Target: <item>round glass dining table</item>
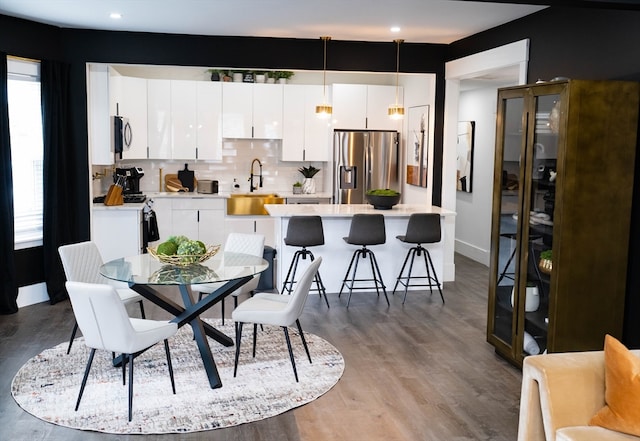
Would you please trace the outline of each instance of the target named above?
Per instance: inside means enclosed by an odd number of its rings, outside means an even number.
[[[148,253],[112,260],[100,266],[100,274],[106,278],[126,283],[135,291],[153,303],[172,314],[179,327],[188,324],[192,327],[195,341],[199,349],[211,387],[216,388],[222,385],[207,339],[207,335],[227,347],[234,344],[233,339],[209,324],[201,320],[200,315],[257,275],[268,268],[269,262],[261,257],[231,252],[219,252],[205,262],[182,266],[162,263]],[[214,284],[212,293],[195,302],[189,286],[195,284]],[[153,286],[173,285],[179,288],[182,301],[182,306]]]

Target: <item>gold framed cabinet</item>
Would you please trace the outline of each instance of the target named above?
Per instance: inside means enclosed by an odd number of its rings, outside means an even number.
[[[639,84],[634,82],[565,80],[498,89],[498,96],[487,335],[487,339],[501,356],[520,367],[525,356],[538,353],[595,350],[602,349],[606,332],[620,339],[622,335],[627,272],[628,250],[640,90]]]

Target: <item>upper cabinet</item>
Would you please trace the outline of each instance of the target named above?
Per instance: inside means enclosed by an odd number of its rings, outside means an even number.
[[[638,83],[571,80],[501,89],[498,93],[496,142],[487,339],[503,357],[520,366],[526,355],[550,352],[601,350],[607,333],[621,339],[623,330],[631,213],[640,88]]]
[[[220,160],[222,149],[220,134],[221,116],[221,83],[184,80],[148,80],[147,96],[149,158],[158,159],[199,159]]]
[[[282,139],[283,108],[283,84],[233,83],[224,82],[222,86],[222,138],[253,139]]]
[[[110,133],[109,95],[110,91],[109,86],[109,74],[107,65],[95,64],[91,64],[87,66],[87,103],[89,111],[88,114],[88,138],[92,164],[101,165],[111,165],[114,161],[114,156],[110,148]]]
[[[324,88],[320,85],[287,85],[284,90],[284,102],[283,115],[284,125],[282,143],[282,161],[328,161],[330,157],[331,123],[329,119],[319,118],[315,113],[315,107],[323,103],[324,95]],[[332,102],[327,98],[328,103]]]
[[[333,129],[362,129],[385,130],[401,130],[401,121],[391,119],[388,115],[388,108],[396,103],[396,91],[398,95],[397,100],[399,105],[403,105],[403,89],[392,86],[345,84],[334,84],[332,88],[333,114]]]
[[[122,152],[122,159],[147,159],[147,80],[143,78],[120,76],[116,76],[111,76],[109,82],[110,86],[110,115],[117,115],[121,116],[127,120],[129,124],[129,146]]]

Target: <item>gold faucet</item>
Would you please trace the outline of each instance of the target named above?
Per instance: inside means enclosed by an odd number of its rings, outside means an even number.
[[[260,177],[259,178],[259,187],[264,187],[263,186],[262,165],[261,161],[257,158],[254,158],[251,164],[250,175],[250,177],[248,181],[250,182],[250,192],[252,192],[258,188],[258,187],[254,187],[254,181],[253,183],[254,176]],[[259,175],[255,175],[254,172],[254,164],[257,162],[259,166]]]

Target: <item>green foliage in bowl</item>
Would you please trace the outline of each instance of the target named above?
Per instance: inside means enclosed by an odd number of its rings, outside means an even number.
[[[371,189],[373,190],[369,190],[365,193],[368,195],[379,196],[397,196],[401,194],[395,190],[389,189]]]

